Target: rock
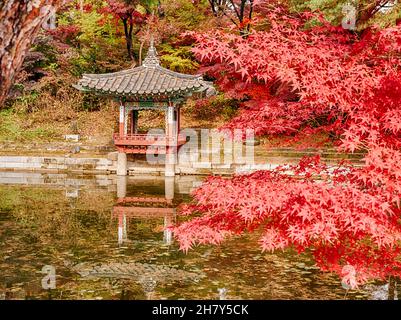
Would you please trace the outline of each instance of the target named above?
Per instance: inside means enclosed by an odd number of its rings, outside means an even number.
[[[72,154],[76,154],[80,152],[80,147],[78,146],[76,146],[72,148],[71,152]]]
[[[250,139],[245,141],[244,140],[244,145],[253,146],[257,146],[261,144],[259,143],[261,143],[259,139]]]

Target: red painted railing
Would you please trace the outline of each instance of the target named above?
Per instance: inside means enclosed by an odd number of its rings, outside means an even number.
[[[186,137],[182,135],[178,135],[177,141],[173,138],[169,138],[165,135],[155,134],[129,134],[121,136],[120,134],[116,133],[114,136],[114,142],[117,146],[122,145],[145,146],[167,146],[182,145],[186,143]]]
[[[113,216],[118,216],[122,214],[124,214],[129,218],[158,218],[168,216],[172,217],[176,212],[176,209],[172,208],[168,208],[138,207],[133,207],[115,206],[113,209]]]

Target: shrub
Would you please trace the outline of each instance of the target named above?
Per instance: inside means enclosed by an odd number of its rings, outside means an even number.
[[[199,65],[194,59],[189,47],[184,47],[174,48],[168,45],[164,45],[161,51],[161,57],[160,59],[163,66],[169,69],[177,72],[186,73],[193,73],[197,71],[199,67]]]
[[[239,107],[239,101],[232,99],[227,99],[224,94],[220,94],[210,98],[201,99],[196,101],[189,101],[187,105],[187,111],[196,119],[209,120],[213,120],[219,118],[223,118],[224,120],[228,120],[235,116]]]

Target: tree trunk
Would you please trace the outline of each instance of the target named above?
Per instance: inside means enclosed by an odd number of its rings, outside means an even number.
[[[394,277],[390,276],[388,286],[389,284],[388,293],[388,300],[395,300],[396,283],[396,279]]]
[[[251,21],[253,16],[254,4],[254,0],[250,0],[250,5],[248,18],[249,20],[249,22],[247,26],[247,32],[249,33],[251,25]]]
[[[144,41],[141,41],[141,43],[139,53],[139,65],[142,65],[142,60],[143,60],[142,56],[143,58],[143,53]]]
[[[134,60],[134,58],[132,50],[132,35],[130,35],[130,33],[128,23],[128,19],[122,19],[123,24],[124,28],[124,35],[125,33],[127,51],[129,59]]]
[[[14,82],[16,76],[20,69],[33,41],[41,26],[48,18],[53,8],[57,9],[65,1],[59,0],[38,0],[34,1],[22,0],[4,0],[0,2],[0,110],[3,105]]]
[[[217,9],[218,10],[217,8],[216,10],[216,6],[215,4],[216,0],[208,0],[210,5],[210,7],[214,16],[217,17],[218,17]]]

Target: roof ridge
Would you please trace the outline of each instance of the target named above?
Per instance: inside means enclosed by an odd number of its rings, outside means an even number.
[[[142,66],[138,66],[138,67],[118,71],[109,73],[93,74],[87,74],[85,73],[81,76],[83,77],[87,77],[95,79],[115,77],[128,75],[128,74],[140,72],[143,68],[144,69]]]
[[[204,77],[200,74],[193,75],[189,74],[184,74],[170,70],[159,65],[158,67],[157,65],[157,69],[161,70],[161,71],[169,74],[170,75],[180,78],[187,79],[191,79],[195,80],[198,79],[200,80]]]
[[[143,67],[156,67],[160,65],[160,62],[158,56],[157,51],[154,45],[154,42],[153,35],[150,41],[150,46],[148,50],[147,55],[144,60],[142,64]]]

